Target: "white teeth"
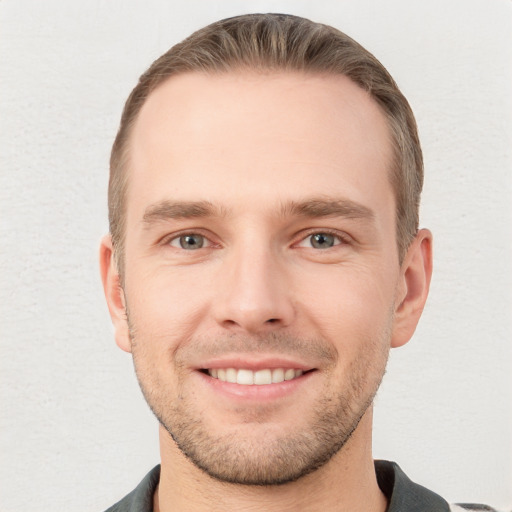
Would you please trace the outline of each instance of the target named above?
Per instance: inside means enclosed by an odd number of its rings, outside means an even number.
[[[254,384],[258,385],[262,385],[271,384],[272,382],[272,374],[271,370],[267,369],[263,370],[261,370],[254,372]]]
[[[266,385],[274,383],[278,383],[300,377],[304,372],[301,370],[277,368],[275,369],[264,369],[253,372],[252,370],[242,369],[237,370],[233,368],[227,368],[225,369],[212,369],[208,370],[208,374],[213,378],[217,378],[222,381],[231,383],[235,383],[243,385]]]
[[[236,383],[244,385],[250,385],[254,384],[254,372],[253,372],[249,370],[245,370],[241,369],[242,370],[238,370],[237,379],[236,378]]]
[[[295,376],[295,370],[291,369],[287,369],[284,374],[284,380],[290,380],[294,378]]]
[[[236,383],[237,381],[237,371],[233,368],[230,368],[226,369],[226,381],[232,383]]]
[[[274,369],[272,372],[272,383],[279,383],[284,381],[284,377],[285,373],[284,369],[280,368],[278,369]]]

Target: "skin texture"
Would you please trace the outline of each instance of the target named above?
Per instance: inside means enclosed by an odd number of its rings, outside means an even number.
[[[384,372],[390,347],[404,345],[413,334],[427,296],[431,272],[431,234],[422,229],[399,266],[395,224],[395,202],[389,179],[391,148],[387,124],[376,103],[347,78],[290,73],[261,74],[242,72],[208,76],[196,73],[173,77],[152,93],[142,109],[131,136],[124,283],[121,289],[109,236],[101,244],[101,266],[105,291],[120,348],[133,354],[137,376],[149,404],[161,423],[162,474],[155,506],[166,511],[171,503],[174,510],[252,510],[255,505],[270,510],[385,510],[386,503],[376,483],[371,454],[371,404]],[[262,386],[227,385],[204,374],[203,368],[303,368],[305,375],[290,383]]]

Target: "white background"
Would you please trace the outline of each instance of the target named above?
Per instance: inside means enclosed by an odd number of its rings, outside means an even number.
[[[158,460],[157,426],[138,390],[129,356],[116,348],[97,272],[97,248],[101,235],[107,231],[106,197],[109,153],[123,104],[140,73],[159,55],[198,27],[220,18],[251,11],[290,12],[334,25],[361,42],[387,66],[410,101],[417,115],[425,154],[426,180],[421,222],[435,234],[435,272],[429,303],[412,343],[394,352],[376,406],[375,457],[397,460],[410,477],[453,501],[479,501],[512,510],[512,207],[512,2],[506,0],[213,1],[115,0],[105,1],[5,0],[0,2],[0,177],[0,509],[4,512],[102,510],[128,492]]]

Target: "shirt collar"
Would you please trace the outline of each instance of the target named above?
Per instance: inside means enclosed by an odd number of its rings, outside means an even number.
[[[449,512],[450,509],[448,503],[438,495],[422,486],[417,484],[410,480],[396,463],[382,460],[375,460],[375,469],[379,486],[388,499],[389,504],[387,512]]]

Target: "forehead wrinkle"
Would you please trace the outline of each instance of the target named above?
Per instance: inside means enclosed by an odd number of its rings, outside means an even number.
[[[348,199],[326,198],[312,198],[302,201],[291,201],[282,205],[281,210],[281,215],[285,217],[289,216],[312,217],[310,218],[321,217],[343,217],[353,219],[363,219],[374,220],[375,214],[373,210],[361,204]]]
[[[156,221],[162,221],[176,219],[185,219],[211,217],[222,217],[226,215],[226,211],[214,205],[208,201],[176,201],[164,200],[151,205],[146,208],[142,219],[145,225],[150,225]]]

